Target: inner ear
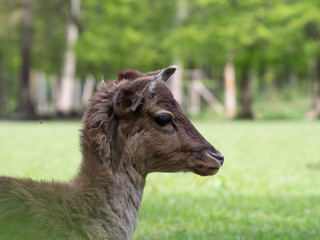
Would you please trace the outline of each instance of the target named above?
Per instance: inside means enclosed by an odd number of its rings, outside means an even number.
[[[127,113],[136,111],[136,110],[140,104],[142,104],[144,98],[147,93],[148,93],[150,84],[152,83],[152,80],[148,79],[138,79],[125,85],[123,88],[119,89],[115,96],[114,101],[114,110],[115,112],[118,116],[122,116]]]
[[[174,65],[173,65],[171,66],[170,66],[166,68],[159,71],[156,78],[158,80],[164,81],[165,82],[174,74],[178,67]]]

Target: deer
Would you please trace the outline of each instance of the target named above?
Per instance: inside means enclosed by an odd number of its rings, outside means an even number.
[[[118,240],[127,240],[131,238],[137,226],[137,217],[141,203],[147,175],[154,172],[191,172],[203,176],[208,176],[216,174],[224,162],[224,158],[196,129],[184,114],[180,105],[174,98],[166,83],[176,70],[177,66],[172,66],[159,70],[146,73],[142,73],[136,70],[129,70],[118,73],[117,80],[101,84],[100,88],[93,96],[83,116],[83,126],[80,136],[80,142],[82,154],[82,161],[78,172],[72,180],[65,182],[53,181],[37,181],[30,179],[0,176],[0,239],[27,239],[38,240],[42,239],[51,240],[63,239]]]

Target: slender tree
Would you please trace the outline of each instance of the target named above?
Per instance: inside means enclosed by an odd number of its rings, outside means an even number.
[[[254,117],[252,109],[253,96],[252,95],[252,74],[251,69],[247,66],[242,68],[240,78],[240,89],[239,87],[240,97],[239,101],[240,105],[240,109],[238,113],[237,118],[244,119],[253,119]]]
[[[76,54],[73,48],[77,42],[78,38],[79,31],[77,22],[80,14],[80,0],[71,0],[70,9],[70,16],[67,23],[67,43],[66,41],[67,49],[65,55],[64,63],[62,73],[62,80],[60,94],[60,100],[58,104],[58,111],[64,115],[68,115],[72,111],[73,105],[73,97],[75,81],[76,71]]]
[[[30,91],[30,79],[31,57],[32,33],[32,13],[31,0],[21,0],[22,7],[21,28],[21,71],[20,75],[19,98],[19,102],[17,110],[17,116],[22,119],[31,119],[35,117],[34,107],[31,100]]]
[[[313,79],[315,86],[314,101],[314,105],[313,109],[306,114],[308,118],[320,118],[320,49],[316,49],[319,51],[315,51],[314,62],[314,66],[311,70],[310,78],[314,78]],[[306,35],[308,39],[317,43],[320,44],[320,20],[319,18],[318,22],[312,21],[308,22],[305,26],[305,29]]]

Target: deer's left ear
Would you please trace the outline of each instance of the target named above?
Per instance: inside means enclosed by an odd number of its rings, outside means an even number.
[[[142,102],[143,97],[147,94],[148,90],[149,87],[152,81],[153,80],[147,79],[141,79],[130,82],[122,88],[118,90],[118,91],[115,96],[114,101],[114,109],[115,113],[119,116],[123,116],[124,114],[135,111]]]
[[[165,81],[165,82],[174,74],[178,67],[174,65],[170,66],[170,67],[160,70],[157,76],[156,77],[157,80]]]

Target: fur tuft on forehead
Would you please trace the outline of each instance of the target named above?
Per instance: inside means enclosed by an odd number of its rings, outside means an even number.
[[[127,80],[131,80],[129,81],[133,80],[137,79],[137,78],[145,76],[146,75],[136,70],[124,70],[126,71],[122,71],[118,73],[118,81]]]

